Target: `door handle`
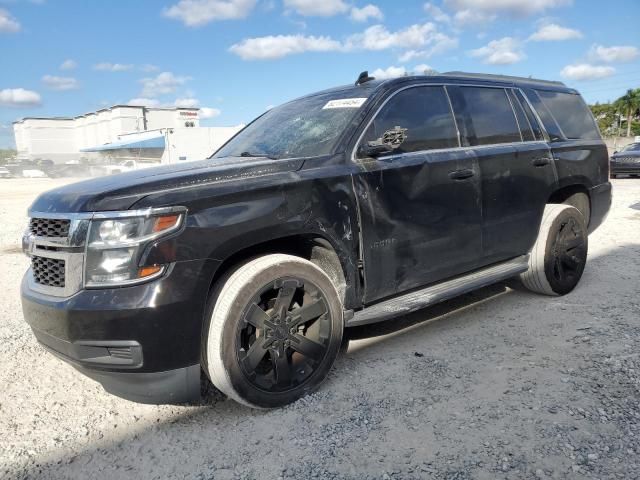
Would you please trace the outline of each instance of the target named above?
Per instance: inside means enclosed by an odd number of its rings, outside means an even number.
[[[540,167],[548,165],[551,163],[551,159],[547,157],[540,157],[542,158],[537,158],[531,161],[532,165],[536,167]]]
[[[449,173],[449,177],[454,180],[463,180],[471,177],[474,176],[475,172],[473,170],[469,169],[462,169],[460,170],[456,170]]]

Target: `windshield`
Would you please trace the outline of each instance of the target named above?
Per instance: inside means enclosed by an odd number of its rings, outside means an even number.
[[[622,152],[633,151],[640,151],[640,143],[634,143],[636,144],[631,144],[626,146],[621,150]]]
[[[272,158],[288,158],[317,156],[331,153],[344,130],[367,98],[343,98],[349,95],[343,92],[342,96],[338,93],[326,94],[303,98],[272,109],[257,119],[237,135],[215,154],[214,158],[233,156],[264,156]]]

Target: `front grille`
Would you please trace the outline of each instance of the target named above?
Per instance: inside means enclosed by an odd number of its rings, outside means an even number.
[[[31,264],[33,272],[34,281],[40,285],[65,288],[65,260],[35,256],[31,256]]]
[[[613,161],[620,163],[633,164],[640,163],[640,157],[616,157]]]
[[[31,218],[29,229],[32,234],[39,237],[50,237],[61,238],[68,237],[69,234],[70,220],[66,219]]]

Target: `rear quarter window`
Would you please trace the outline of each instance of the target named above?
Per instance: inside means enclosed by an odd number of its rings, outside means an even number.
[[[541,90],[535,90],[543,104],[548,110],[566,138],[571,139],[598,140],[601,138],[592,114],[580,95],[570,93]]]

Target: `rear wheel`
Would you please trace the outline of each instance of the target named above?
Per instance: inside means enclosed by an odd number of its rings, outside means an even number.
[[[240,266],[221,285],[211,313],[205,339],[206,357],[203,364],[213,384],[228,396],[251,407],[266,408],[278,407],[294,401],[317,388],[327,376],[340,348],[343,331],[342,305],[336,289],[329,278],[319,267],[304,259],[287,255],[276,254],[263,256]]]
[[[529,269],[519,277],[523,285],[530,290],[547,295],[564,295],[573,290],[580,280],[586,264],[588,245],[588,237],[584,219],[581,213],[575,207],[559,204],[549,204],[545,208],[537,240],[530,254]]]

